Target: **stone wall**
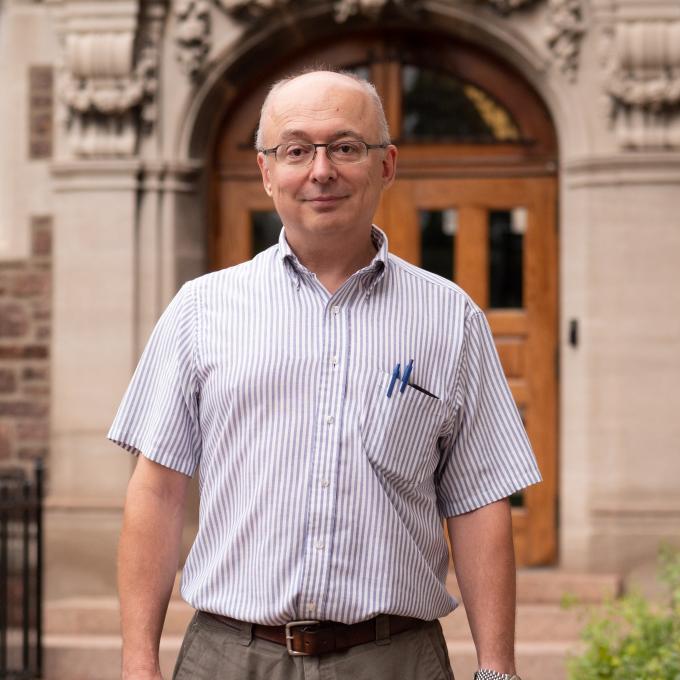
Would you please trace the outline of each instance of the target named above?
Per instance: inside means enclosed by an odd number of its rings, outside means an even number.
[[[52,241],[52,222],[50,217],[33,217],[31,224],[31,255],[26,259],[0,262],[0,464],[30,465],[38,457],[47,459],[49,440],[50,384],[50,348],[52,301],[51,261]]]

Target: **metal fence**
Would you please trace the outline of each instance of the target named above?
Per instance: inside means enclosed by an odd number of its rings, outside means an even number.
[[[0,468],[0,680],[33,680],[42,676],[42,513],[43,479],[42,464],[37,462],[32,476],[21,468]]]

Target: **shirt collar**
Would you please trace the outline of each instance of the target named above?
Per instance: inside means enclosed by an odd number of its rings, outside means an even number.
[[[375,285],[383,278],[388,262],[388,240],[386,234],[376,226],[372,224],[371,231],[371,239],[377,251],[370,264],[361,270],[361,283],[369,296]],[[301,279],[313,274],[300,262],[288,243],[285,233],[285,228],[282,228],[278,239],[278,256],[284,267],[299,290]]]

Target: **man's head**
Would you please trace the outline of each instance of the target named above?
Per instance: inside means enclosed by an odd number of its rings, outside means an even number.
[[[280,81],[271,90],[263,105],[257,135],[258,161],[266,191],[272,198],[289,235],[301,236],[328,233],[356,236],[367,235],[382,191],[393,182],[396,162],[396,148],[389,144],[389,135],[381,102],[372,85],[351,75],[326,71],[314,71]],[[312,149],[309,145],[330,144],[334,146]]]

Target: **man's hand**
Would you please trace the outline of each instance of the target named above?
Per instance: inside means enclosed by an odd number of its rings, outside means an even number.
[[[163,624],[177,569],[187,490],[190,478],[140,456],[128,488],[118,556],[118,582],[121,610],[121,624],[123,643],[122,680],[162,680],[159,666],[158,651]]]
[[[501,673],[515,674],[514,643],[515,621],[516,577],[510,508],[509,500],[505,499],[468,513],[446,519],[454,558],[454,565],[460,590],[476,648],[479,667],[491,669]]]

